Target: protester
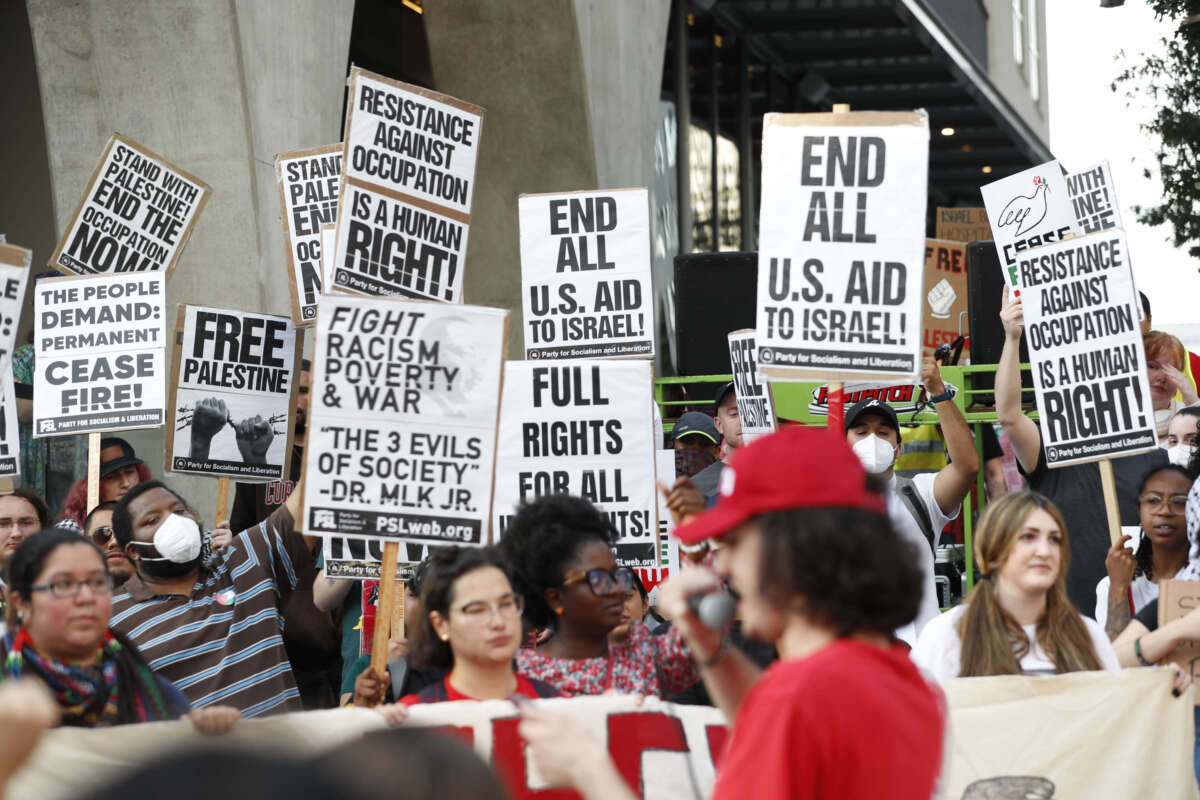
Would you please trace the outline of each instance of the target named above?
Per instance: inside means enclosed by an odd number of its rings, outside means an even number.
[[[555,686],[564,696],[597,695],[612,691],[667,697],[689,687],[699,676],[676,630],[655,637],[641,621],[631,622],[625,642],[609,647],[608,635],[620,624],[626,593],[634,587],[632,570],[617,566],[612,547],[616,534],[609,520],[587,500],[555,494],[522,506],[510,522],[500,545],[523,601],[525,619],[536,629],[553,628],[554,636],[534,649],[520,649],[517,654],[517,672]]]
[[[50,526],[48,508],[43,500],[29,489],[19,487],[6,494],[0,496],[0,571],[4,568],[15,550],[25,539]]]
[[[115,587],[121,587],[135,572],[134,566],[113,534],[112,523],[112,514],[118,503],[109,501],[97,505],[87,516],[84,522],[84,534],[94,542],[104,553],[107,567]]]
[[[1174,464],[1187,469],[1200,443],[1200,407],[1193,406],[1181,408],[1172,418],[1168,426],[1167,438],[1165,444],[1169,461]]]
[[[1049,469],[1045,463],[1043,441],[1039,425],[1022,412],[1019,344],[1023,333],[1022,300],[1006,291],[1000,316],[1006,335],[995,380],[997,418],[1009,439],[1021,471],[1027,476],[1029,488],[1046,496],[1059,510],[1070,536],[1072,556],[1066,577],[1068,597],[1076,608],[1091,608],[1095,600],[1095,587],[1105,574],[1105,562],[1111,542],[1099,469],[1093,462]],[[1157,448],[1152,451],[1112,459],[1121,525],[1138,525],[1138,485],[1150,469],[1168,464],[1166,452]]]
[[[1187,495],[1193,480],[1185,469],[1173,464],[1164,467],[1154,468],[1145,476],[1139,488],[1140,539],[1135,553],[1126,544],[1132,538],[1126,534],[1110,548],[1106,561],[1107,575],[1096,586],[1095,618],[1111,639],[1116,639],[1129,623],[1133,615],[1158,596],[1158,580],[1171,580],[1188,562],[1188,544],[1185,514]]]
[[[151,479],[150,471],[128,442],[118,437],[105,437],[100,441],[99,502],[119,501],[131,487]],[[73,485],[64,502],[59,523],[74,527],[78,531],[82,531],[84,520],[87,514],[88,490],[86,475]]]
[[[173,719],[187,715],[202,732],[219,732],[229,729],[240,715],[233,708],[219,707],[194,711],[180,691],[162,676],[154,673],[131,641],[108,626],[112,603],[112,582],[102,553],[93,543],[66,529],[48,529],[21,543],[6,569],[12,600],[8,614],[11,633],[0,640],[4,667],[0,679],[37,678],[47,686],[59,707],[61,725],[89,727]]]
[[[624,605],[619,625],[609,634],[610,646],[620,644],[628,637],[630,624],[634,621],[640,621],[655,635],[666,632],[665,623],[654,612],[649,605],[649,596],[641,579],[635,570],[632,574],[634,587],[626,593]]]
[[[1149,385],[1156,429],[1160,443],[1166,444],[1170,420],[1183,408],[1193,406],[1200,402],[1195,385],[1185,373],[1187,352],[1179,339],[1170,334],[1158,331],[1150,331],[1142,335],[1147,362]]]
[[[719,459],[693,476],[693,481],[701,493],[709,500],[716,497],[721,473],[725,465],[743,443],[742,428],[737,405],[734,383],[730,382],[719,388],[716,396],[713,420],[716,431],[721,435],[723,442],[723,451]]]
[[[939,613],[934,577],[934,555],[943,527],[959,515],[962,501],[971,489],[979,470],[979,459],[969,427],[940,376],[939,364],[932,355],[927,355],[923,364],[922,381],[931,403],[936,410],[950,460],[937,474],[918,474],[910,478],[895,476],[893,466],[900,449],[900,425],[894,409],[874,397],[857,402],[845,414],[845,437],[869,473],[879,475],[886,483],[886,497],[889,517],[897,532],[915,545],[919,568],[924,576],[918,613],[912,623],[896,634],[912,646],[923,627]]]
[[[719,765],[712,798],[878,798],[926,800],[933,795],[942,760],[943,703],[891,634],[916,618],[922,578],[908,543],[889,524],[884,497],[867,486],[874,481],[844,442],[826,430],[796,426],[756,440],[739,451],[728,466],[718,505],[675,530],[682,542],[720,536],[714,573],[701,568],[684,570],[664,585],[661,603],[676,627],[684,632],[713,698],[733,726]],[[553,782],[567,781],[587,798],[631,797],[606,755],[591,742],[563,741],[571,722],[532,708],[519,728],[540,771]],[[719,590],[721,576],[738,595],[738,607],[747,635],[776,644],[781,660],[763,673],[698,618],[692,607],[696,597]]]
[[[674,425],[672,432],[677,477],[692,477],[719,460],[720,436],[711,417],[695,411],[682,414]]]
[[[130,488],[113,512],[113,532],[137,568],[113,602],[112,626],[140,646],[152,668],[177,686],[196,707],[225,702],[249,717],[302,709],[281,637],[279,609],[297,583],[293,561],[308,552],[307,544],[294,528],[300,509],[297,491],[265,521],[235,536],[231,545],[219,554],[210,568],[201,561],[201,532],[184,499],[159,481],[150,481]]]

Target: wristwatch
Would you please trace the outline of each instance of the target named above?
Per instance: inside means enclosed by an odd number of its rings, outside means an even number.
[[[928,402],[935,405],[941,402],[951,400],[954,396],[948,387],[942,393],[930,398]]]

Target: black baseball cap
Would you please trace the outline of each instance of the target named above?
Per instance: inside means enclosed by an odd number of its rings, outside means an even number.
[[[687,435],[697,435],[705,437],[715,445],[720,443],[720,435],[717,431],[712,417],[700,412],[690,411],[680,416],[672,431],[674,439],[677,440]]]
[[[897,415],[892,407],[876,398],[872,397],[860,401],[850,408],[845,414],[845,421],[844,430],[849,431],[860,417],[872,415],[881,417],[895,430],[899,432],[900,426]]]
[[[99,472],[100,477],[104,477],[118,470],[130,465],[140,465],[145,462],[137,457],[133,448],[127,441],[118,437],[107,437],[100,440],[101,462]],[[120,448],[120,453],[112,453],[106,461],[104,451],[110,448]]]
[[[713,409],[715,414],[719,409],[723,401],[727,395],[732,393],[736,390],[732,381],[722,386],[717,393]]]

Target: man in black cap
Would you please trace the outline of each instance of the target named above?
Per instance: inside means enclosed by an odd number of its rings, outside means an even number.
[[[691,477],[718,460],[720,448],[720,436],[711,417],[700,412],[690,411],[681,415],[672,429],[677,478]]]
[[[718,390],[714,405],[714,426],[723,438],[725,447],[721,458],[695,475],[692,481],[710,504],[717,495],[720,477],[724,467],[743,443],[742,428],[737,406],[734,384],[730,381]]]
[[[950,462],[936,473],[922,473],[909,478],[894,475],[893,467],[901,446],[899,421],[894,410],[884,402],[874,397],[862,399],[845,413],[846,439],[868,472],[879,475],[887,482],[886,498],[889,517],[897,532],[915,545],[926,582],[917,619],[896,634],[911,645],[924,625],[939,613],[934,578],[934,554],[943,527],[959,515],[962,501],[972,487],[980,467],[970,428],[941,378],[939,366],[932,354],[927,354],[923,363],[922,380],[930,404],[936,409]]]

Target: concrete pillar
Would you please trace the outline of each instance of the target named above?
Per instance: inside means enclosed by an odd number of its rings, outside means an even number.
[[[214,190],[168,286],[168,320],[175,320],[174,304],[186,302],[284,314],[289,306],[273,161],[276,152],[338,141],[354,0],[231,0],[221,3],[199,0],[27,0],[37,64],[57,230],[60,235],[110,134],[117,130],[206,181]],[[163,469],[163,431],[132,432],[128,437],[157,476]],[[211,521],[215,480],[177,477],[173,481]]]

